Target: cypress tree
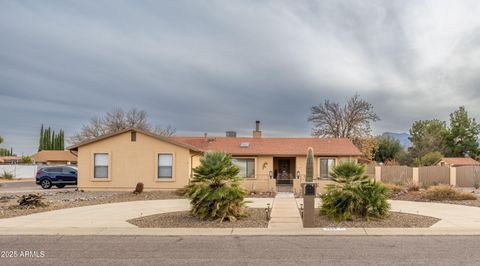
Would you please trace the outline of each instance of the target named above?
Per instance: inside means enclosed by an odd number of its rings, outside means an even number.
[[[40,132],[39,146],[38,151],[45,150],[64,150],[65,145],[64,140],[64,133],[63,129],[60,129],[57,134],[53,129],[52,131],[51,127],[46,127],[42,124]]]
[[[64,132],[61,128],[60,133],[61,131],[60,137],[60,141],[59,139],[60,143],[60,150],[64,150]]]
[[[44,149],[43,145],[44,129],[43,124],[42,124],[40,132],[39,144],[38,151],[40,151]]]
[[[55,132],[53,129],[52,133],[50,146],[50,150],[56,150],[55,140],[56,140]]]
[[[50,147],[50,143],[51,131],[50,126],[48,129],[47,127],[46,133],[44,139],[44,149],[46,150],[50,150],[49,145]]]

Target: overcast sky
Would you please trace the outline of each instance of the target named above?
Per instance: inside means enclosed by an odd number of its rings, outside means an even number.
[[[311,126],[307,121],[310,107],[327,99],[343,102],[357,92],[372,104],[382,120],[373,125],[375,134],[386,131],[407,132],[414,120],[434,118],[447,120],[449,113],[464,104],[474,117],[480,117],[480,1],[416,1],[252,1],[167,1],[119,0],[33,1],[0,1],[0,134],[6,139],[2,147],[13,147],[18,154],[32,153],[37,149],[38,133],[42,123],[55,129],[63,128],[70,136],[92,117],[100,115],[114,107],[136,107],[146,110],[154,124],[175,126],[179,135],[210,134],[223,135],[225,130],[236,130],[241,135],[249,135],[256,120],[261,120],[265,136],[309,136]]]

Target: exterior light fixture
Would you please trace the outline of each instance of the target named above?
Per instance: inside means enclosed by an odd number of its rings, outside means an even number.
[[[300,171],[297,171],[296,173],[297,179],[300,179]]]
[[[273,171],[269,171],[269,176],[271,180],[273,177]]]

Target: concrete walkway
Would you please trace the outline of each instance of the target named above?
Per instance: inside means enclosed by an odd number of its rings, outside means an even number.
[[[268,228],[273,229],[302,229],[303,227],[302,221],[295,198],[293,193],[285,192],[278,192],[274,200],[272,209],[271,214],[271,218],[269,222]]]

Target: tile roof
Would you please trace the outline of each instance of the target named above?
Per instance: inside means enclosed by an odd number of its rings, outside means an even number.
[[[4,163],[20,161],[22,160],[22,157],[18,156],[0,156],[0,163]]]
[[[230,137],[170,137],[171,139],[194,146],[204,151],[212,150],[223,151],[235,155],[266,155],[285,156],[306,155],[308,147],[312,147],[316,156],[361,156],[362,154],[354,144],[349,139],[337,138],[274,138]],[[249,143],[248,147],[241,147],[241,143]]]
[[[31,156],[34,161],[35,159],[35,162],[46,162],[50,161],[50,162],[54,161],[61,162],[59,161],[76,162],[77,160],[77,156],[73,154],[69,151],[57,150],[43,150]]]
[[[444,161],[446,163],[450,165],[458,165],[456,166],[465,165],[463,166],[470,165],[480,165],[480,162],[477,161],[469,157],[445,157],[440,160],[440,161]]]

